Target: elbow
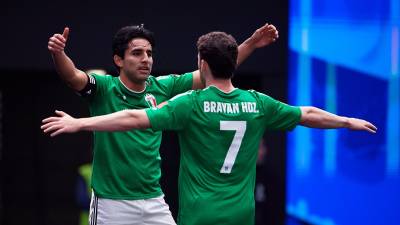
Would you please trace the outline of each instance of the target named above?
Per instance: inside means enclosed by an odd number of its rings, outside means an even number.
[[[121,124],[124,128],[125,131],[133,129],[139,129],[136,122],[135,121],[136,119],[135,110],[123,110],[121,113],[125,114],[122,117]]]
[[[145,129],[149,128],[149,124],[148,119],[144,111],[142,110],[125,110],[126,116],[124,117],[125,119],[123,124],[125,124],[127,130],[136,129]]]
[[[84,89],[88,81],[86,75],[86,74],[81,71],[76,71],[70,76],[64,77],[64,80],[68,87],[78,92]]]
[[[303,106],[305,107],[301,107],[301,114],[300,125],[308,127],[318,127],[322,122],[323,118],[319,115],[319,109],[313,106]]]
[[[81,91],[81,88],[77,85],[76,84],[73,79],[69,79],[71,80],[65,80],[66,85],[71,89],[77,92]]]
[[[316,112],[316,108],[312,106],[302,106],[301,108],[300,106],[301,112],[301,117],[300,124],[305,125],[310,121],[312,115]]]
[[[308,115],[313,113],[317,111],[317,108],[313,106],[303,106],[305,107],[301,107],[302,114],[304,114]]]

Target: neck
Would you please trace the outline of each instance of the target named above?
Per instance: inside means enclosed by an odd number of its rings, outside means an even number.
[[[136,92],[143,92],[145,90],[146,86],[146,82],[144,81],[133,81],[129,79],[126,75],[121,74],[119,77],[121,82],[130,90]]]
[[[231,92],[234,88],[233,83],[232,85],[231,79],[221,79],[209,78],[211,79],[206,79],[205,84],[206,82],[206,87],[210,86],[214,86],[221,90],[222,91],[226,93],[227,93]]]

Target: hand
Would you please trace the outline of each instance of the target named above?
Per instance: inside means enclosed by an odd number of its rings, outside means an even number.
[[[69,33],[69,28],[67,27],[65,27],[63,33],[61,34],[55,34],[51,37],[49,38],[48,47],[49,51],[54,54],[60,53],[64,51],[68,37]]]
[[[349,118],[349,127],[347,128],[354,130],[363,130],[367,131],[371,133],[376,133],[377,129],[374,125],[367,121],[361,119],[353,118]]]
[[[276,41],[279,37],[278,31],[274,25],[266,23],[264,26],[256,30],[250,38],[245,41],[250,44],[255,48],[260,48],[268,45]]]
[[[47,118],[42,121],[43,125],[41,127],[44,133],[50,133],[50,136],[53,137],[59,134],[66,133],[73,133],[79,131],[79,124],[78,119],[72,117],[66,113],[62,111],[57,111],[56,109],[55,113],[59,116],[57,117],[49,117]]]

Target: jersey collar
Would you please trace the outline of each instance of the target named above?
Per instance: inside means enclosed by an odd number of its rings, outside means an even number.
[[[145,88],[141,91],[137,92],[139,91],[135,91],[129,88],[124,84],[120,78],[121,77],[118,77],[120,84],[122,84],[123,89],[127,91],[130,94],[136,95],[145,93],[145,92],[147,88],[147,80],[145,83]]]

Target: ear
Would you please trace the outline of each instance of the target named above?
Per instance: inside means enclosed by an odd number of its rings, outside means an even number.
[[[206,61],[202,59],[200,62],[201,69],[204,71],[210,71],[209,66],[207,62],[208,61]]]
[[[199,71],[201,68],[201,62],[199,54],[197,54],[197,64]]]
[[[117,55],[114,55],[113,59],[115,64],[119,67],[122,67],[122,61],[123,61],[121,57]]]

